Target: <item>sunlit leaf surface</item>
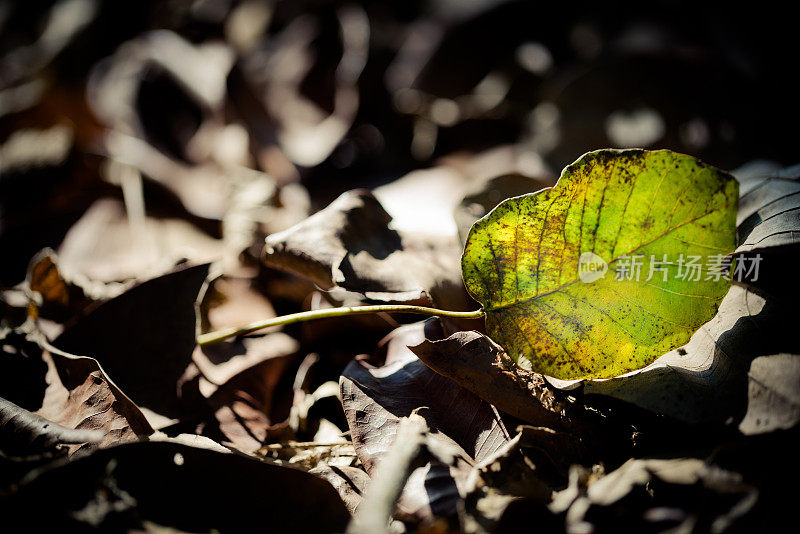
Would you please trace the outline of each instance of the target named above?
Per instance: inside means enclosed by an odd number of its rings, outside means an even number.
[[[713,317],[730,284],[721,258],[734,250],[738,184],[730,175],[688,156],[667,151],[603,150],[586,154],[565,169],[555,187],[507,200],[472,226],[461,262],[466,288],[485,307],[487,332],[523,367],[559,378],[608,378],[643,367],[662,354],[687,342],[694,331]]]

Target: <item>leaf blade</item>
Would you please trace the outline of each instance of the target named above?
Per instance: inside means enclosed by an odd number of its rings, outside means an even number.
[[[657,258],[677,259],[681,254],[703,258],[734,251],[737,184],[732,177],[691,157],[667,151],[603,150],[589,153],[565,169],[555,187],[506,200],[472,227],[461,259],[466,289],[485,306],[487,332],[502,344],[520,365],[560,378],[607,378],[645,366],[658,356],[686,342],[695,330],[713,316],[729,285],[725,280],[675,281],[676,263],[656,266]],[[649,280],[615,280],[612,273],[590,283],[581,283],[578,270],[581,255],[590,252],[606,261],[610,272],[633,254],[641,255],[641,270]]]

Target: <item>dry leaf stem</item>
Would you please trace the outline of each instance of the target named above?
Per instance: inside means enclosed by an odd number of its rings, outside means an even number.
[[[221,341],[230,337],[246,334],[269,327],[326,318],[389,312],[416,314],[467,319],[477,319],[484,315],[483,309],[463,312],[443,310],[435,308],[409,305],[366,305],[368,306],[343,307],[315,310],[296,313],[258,321],[239,328],[232,327],[199,335],[197,339],[198,345],[205,345]]]

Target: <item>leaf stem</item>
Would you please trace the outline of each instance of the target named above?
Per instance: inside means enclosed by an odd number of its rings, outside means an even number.
[[[258,321],[242,327],[236,328],[232,327],[199,335],[197,339],[198,345],[205,345],[221,341],[229,337],[247,334],[264,328],[326,318],[387,312],[418,314],[466,319],[477,319],[484,315],[484,309],[462,312],[437,309],[428,307],[408,305],[368,305],[364,306],[330,308],[296,313]]]

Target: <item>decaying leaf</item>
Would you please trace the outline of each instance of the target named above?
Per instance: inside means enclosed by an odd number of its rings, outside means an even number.
[[[38,338],[38,334],[26,336],[14,334],[6,337],[0,363],[3,374],[13,371],[17,384],[0,383],[0,393],[9,401],[20,406],[37,418],[41,418],[52,423],[52,430],[57,438],[59,428],[73,429],[76,436],[82,433],[92,438],[67,442],[78,445],[85,443],[102,446],[146,438],[152,434],[153,430],[140,410],[117,386],[94,359],[68,354],[55,348]],[[71,453],[80,448],[76,446],[67,448]]]
[[[270,302],[251,279],[231,276],[219,276],[210,281],[200,306],[200,320],[202,332],[218,330],[228,327],[234,327],[251,322],[256,318],[267,318],[275,316],[275,312]]]
[[[176,218],[164,218],[146,217],[137,224],[131,225],[124,203],[108,198],[96,201],[71,228],[58,249],[59,266],[67,278],[84,277],[92,281],[105,282],[115,282],[152,277],[169,272],[179,261],[188,260],[198,263],[216,260],[223,256],[222,242],[208,235],[187,221]]]
[[[208,264],[180,269],[166,275],[147,281],[104,303],[62,333],[52,344],[58,348],[72,354],[87,355],[97,360],[115,381],[138,405],[168,417],[175,417],[180,412],[181,398],[178,383],[191,360],[196,334],[195,302],[208,274]]]
[[[369,482],[369,476],[361,469],[348,466],[330,466],[326,464],[322,464],[310,470],[309,472],[326,480],[338,491],[345,505],[351,513],[355,513],[363,498],[363,493]]]
[[[558,390],[550,387],[543,376],[517,367],[504,350],[486,336],[474,331],[459,331],[445,338],[442,327],[437,320],[429,320],[425,326],[425,338],[421,343],[410,348],[427,366],[496,406],[503,411],[530,423],[556,428],[561,426],[567,405],[566,396],[558,395]]]
[[[800,168],[795,167],[778,172],[773,176],[758,176],[740,180],[740,188],[739,209],[737,219],[737,253],[756,252],[775,247],[794,245],[800,244],[800,180]]]
[[[466,483],[465,511],[470,519],[490,532],[496,531],[496,523],[511,503],[521,499],[525,501],[529,510],[544,507],[550,502],[554,487],[561,487],[563,475],[554,471],[552,462],[548,454],[532,456],[528,441],[530,434],[545,431],[541,428],[521,427],[521,432],[490,456],[475,466]],[[548,431],[552,436],[558,436],[556,432]]]
[[[46,378],[48,383],[38,414],[71,428],[99,431],[102,436],[98,445],[105,446],[146,438],[153,433],[153,429],[141,411],[108,376],[97,361],[91,358],[74,356],[52,348],[42,355],[48,365],[48,373]]]
[[[291,271],[311,280],[324,289],[330,289],[336,286],[365,295],[368,300],[435,303],[439,306],[456,310],[469,308],[458,268],[458,256],[460,248],[455,238],[401,234],[390,227],[391,218],[371,193],[362,190],[345,193],[325,209],[287,230],[267,237],[264,260],[270,266]]]
[[[556,495],[550,509],[557,513],[563,513],[568,531],[582,529],[590,530],[614,518],[615,529],[641,532],[662,531],[670,528],[689,531],[693,530],[720,532],[752,526],[750,516],[758,497],[756,488],[742,480],[741,476],[694,458],[675,459],[632,459],[616,470],[604,476],[590,476],[576,465],[570,481],[570,487]]]
[[[262,336],[250,337],[240,339],[227,343],[220,343],[196,348],[193,355],[193,359],[202,377],[200,384],[200,390],[206,397],[210,396],[219,388],[241,373],[272,360],[284,360],[294,355],[299,347],[295,339],[283,333],[277,332]],[[280,362],[281,369],[285,368],[287,362]]]
[[[679,276],[690,256],[701,265],[708,265],[712,255],[728,254],[734,250],[737,182],[730,176],[691,157],[667,151],[591,151],[565,169],[556,187],[505,201],[471,228],[462,260],[463,278],[470,293],[485,306],[488,333],[521,365],[558,378],[608,378],[643,367],[662,354],[686,342],[701,325],[713,317],[730,284],[723,278]]]
[[[393,442],[374,471],[372,481],[367,487],[364,506],[357,512],[348,528],[348,534],[389,533],[388,527],[394,512],[395,505],[412,473],[420,461],[426,436],[429,431],[424,419],[413,412],[409,417],[400,419]]]
[[[497,414],[488,404],[450,380],[432,371],[414,356],[405,346],[424,337],[422,322],[397,329],[387,342],[385,351],[393,356],[383,366],[375,368],[362,360],[354,360],[345,370],[340,381],[343,405],[356,451],[367,472],[372,475],[382,456],[389,448],[394,439],[399,421],[418,409],[432,433],[448,447],[460,450],[459,457],[467,465],[486,458],[508,440],[509,436]],[[459,495],[457,479],[463,481],[465,473],[461,470],[451,471],[451,466],[435,459],[412,472],[399,505],[404,513],[419,520],[439,515],[453,515]]]
[[[98,282],[94,283],[82,277],[73,280],[66,277],[59,266],[59,260],[53,249],[43,249],[31,260],[26,281],[29,292],[39,296],[29,295],[35,307],[37,316],[59,320],[68,321],[82,314],[101,301],[119,295],[125,287],[121,284],[103,284]]]
[[[200,385],[201,392],[214,391],[209,397],[208,403],[214,413],[216,428],[209,427],[204,429],[203,433],[223,443],[229,443],[244,452],[253,453],[268,439],[270,429],[288,417],[288,407],[281,406],[276,400],[280,391],[279,384],[285,381],[284,374],[290,367],[295,352],[283,353],[277,351],[243,369],[225,380],[220,386],[210,390],[203,380]],[[223,377],[224,370],[220,369],[218,376]],[[270,347],[269,340],[265,339],[266,347]]]
[[[430,428],[446,435],[461,446],[470,457],[479,461],[509,439],[502,422],[492,407],[451,380],[429,370],[406,346],[424,339],[424,323],[416,323],[396,329],[385,342],[386,350],[393,355],[380,367],[372,367],[365,359],[354,360],[346,369],[340,382],[345,412],[351,425],[354,443],[367,446],[363,450],[362,463],[370,470],[379,454],[393,439],[393,429],[399,418],[409,415],[417,408],[426,407],[424,415]],[[357,416],[362,412],[371,416],[367,419]]]
[[[9,456],[31,456],[37,453],[55,451],[58,446],[66,444],[95,443],[101,440],[103,436],[99,431],[67,428],[28,411],[0,397],[0,455]]]

